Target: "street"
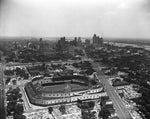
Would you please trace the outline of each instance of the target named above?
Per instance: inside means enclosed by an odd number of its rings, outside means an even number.
[[[3,75],[3,66],[0,62],[0,117],[1,119],[5,119],[5,108],[4,101],[5,97],[4,99],[5,92],[4,94],[5,89],[4,88]]]
[[[111,77],[109,76],[104,75],[100,69],[100,65],[97,63],[93,63],[94,68],[97,70],[97,74],[100,81],[104,86],[105,84],[105,89],[108,95],[113,102],[114,107],[119,117],[119,119],[132,119],[131,115],[130,114],[124,105],[121,99],[117,93],[115,91],[114,87],[109,84],[108,79],[109,78]]]

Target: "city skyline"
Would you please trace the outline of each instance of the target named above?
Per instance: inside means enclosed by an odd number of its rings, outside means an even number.
[[[95,33],[104,37],[121,38],[150,38],[150,33],[149,35],[150,27],[150,2],[147,0],[112,0],[114,1],[106,0],[100,0],[102,1],[94,0],[64,0],[50,0],[52,1],[46,0],[0,0],[0,36],[24,36],[43,37],[68,36],[66,37],[82,36],[87,37],[91,36]]]

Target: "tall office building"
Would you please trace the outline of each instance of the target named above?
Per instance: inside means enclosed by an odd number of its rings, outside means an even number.
[[[93,41],[93,45],[96,46],[102,46],[103,44],[103,38],[98,36],[95,35],[97,34],[94,34],[92,39]]]
[[[58,51],[66,51],[68,48],[68,42],[67,42],[65,37],[61,37],[59,41],[58,41],[56,46]]]

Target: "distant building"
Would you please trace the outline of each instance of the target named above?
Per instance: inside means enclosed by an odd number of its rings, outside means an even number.
[[[85,42],[86,45],[90,45],[90,39],[86,39]]]
[[[77,37],[75,37],[74,40],[73,40],[69,42],[70,46],[77,46]]]
[[[93,41],[93,45],[96,46],[102,46],[103,44],[103,38],[98,36],[95,35],[97,34],[94,34],[92,39]]]
[[[71,52],[69,51],[73,52],[72,51],[74,52],[74,49],[77,49],[82,46],[82,42],[80,37],[76,38],[78,37],[73,38],[75,39],[70,41],[68,39],[67,41],[65,37],[61,37],[60,40],[59,39],[56,45],[56,47],[57,51],[62,52]]]
[[[65,37],[61,37],[60,40],[59,39],[56,45],[57,51],[62,51],[62,52],[67,50],[68,48],[68,40],[67,42]]]
[[[77,46],[80,47],[82,46],[82,42],[81,37],[78,37],[77,42]]]
[[[37,45],[33,44],[33,43],[28,46],[32,47],[34,50],[34,46],[35,48],[38,47],[37,49],[39,50],[40,54],[47,55],[53,54],[54,53],[54,49],[45,41],[44,42],[42,38],[40,38],[39,43]]]
[[[16,50],[18,49],[18,45],[19,43],[15,41],[14,43],[13,41],[13,49]]]

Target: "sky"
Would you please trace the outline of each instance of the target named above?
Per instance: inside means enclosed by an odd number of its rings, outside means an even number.
[[[118,38],[150,38],[150,0],[0,0],[0,36],[25,36],[48,37],[59,37],[63,36],[72,37],[76,36],[87,37],[93,36],[94,33],[101,36],[105,37]]]

